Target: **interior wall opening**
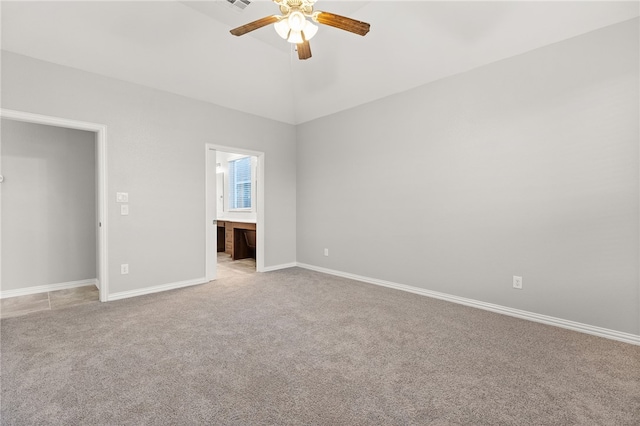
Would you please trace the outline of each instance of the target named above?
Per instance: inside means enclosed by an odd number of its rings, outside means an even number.
[[[240,153],[216,150],[216,197],[217,251],[216,256],[219,274],[242,273],[256,272],[257,244],[257,235],[256,231],[257,219],[257,168],[258,160],[257,156]]]
[[[212,144],[205,144],[205,176],[206,222],[205,229],[206,235],[205,264],[207,281],[218,279],[219,273],[223,276],[234,273],[246,273],[263,272],[265,268],[265,223],[264,219],[265,189],[264,179],[265,173],[265,154],[262,152]]]
[[[49,299],[35,298],[50,309],[62,304],[98,300],[100,255],[99,238],[99,188],[97,136],[95,132],[10,119],[2,117],[2,171],[4,179],[2,186],[2,298],[26,297],[30,295],[47,294]],[[13,299],[11,303],[19,305],[19,299]]]

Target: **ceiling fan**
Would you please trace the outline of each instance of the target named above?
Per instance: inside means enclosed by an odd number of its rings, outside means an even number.
[[[301,61],[312,57],[309,41],[316,33],[318,28],[312,21],[364,36],[369,32],[370,24],[327,12],[313,11],[313,6],[316,0],[272,0],[280,7],[281,15],[273,15],[262,18],[231,30],[231,34],[239,36],[274,23],[274,28],[281,37],[289,42],[297,45],[298,56]]]

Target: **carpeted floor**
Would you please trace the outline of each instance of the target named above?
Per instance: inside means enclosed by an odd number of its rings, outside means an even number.
[[[354,425],[451,425],[463,424],[522,425],[640,425],[640,347],[612,341],[398,291],[294,268],[263,274],[225,274],[220,280],[205,285],[108,303],[78,306],[2,320],[1,337],[2,425],[85,425],[208,424],[264,425],[271,424]]]

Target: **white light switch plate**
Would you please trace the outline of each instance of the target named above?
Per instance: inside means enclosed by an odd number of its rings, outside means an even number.
[[[128,202],[128,193],[120,192],[118,192],[117,195],[117,202]]]
[[[121,205],[121,215],[129,215],[129,207],[126,203],[125,205]]]

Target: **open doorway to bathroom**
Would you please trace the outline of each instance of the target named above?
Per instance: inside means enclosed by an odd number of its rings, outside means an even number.
[[[216,150],[216,190],[217,253],[218,271],[219,276],[241,273],[241,274],[252,273],[256,271],[256,225],[257,221],[256,196],[257,156]]]
[[[234,274],[245,274],[260,271],[264,268],[264,182],[264,153],[214,145],[207,145],[207,182],[206,186],[207,204],[207,228],[206,273],[209,280]]]

